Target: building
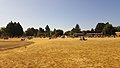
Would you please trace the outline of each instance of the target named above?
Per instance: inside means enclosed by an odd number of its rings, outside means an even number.
[[[103,37],[103,34],[101,33],[88,33],[84,36],[91,37]]]
[[[116,34],[116,36],[120,37],[120,32],[115,32]]]
[[[74,33],[73,36],[76,37],[84,36],[87,37],[103,37],[103,34],[101,33],[85,33],[87,34],[79,33]]]
[[[84,34],[82,33],[74,33],[73,36],[76,37],[84,36]]]

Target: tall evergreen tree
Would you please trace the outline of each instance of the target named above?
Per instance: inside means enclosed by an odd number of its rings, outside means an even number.
[[[80,32],[80,26],[77,24],[76,23],[75,29],[78,29]]]
[[[81,30],[79,25],[77,23],[75,27],[75,29],[74,27],[71,31],[72,34],[76,33],[80,33]]]
[[[14,23],[11,21],[8,25],[7,23],[7,27],[6,25],[7,32],[10,37],[14,37],[14,32],[15,28],[14,27]]]
[[[23,35],[23,29],[19,22],[18,23],[14,22],[14,24],[11,20],[11,22],[7,24],[6,28],[7,32],[10,37],[19,37]]]
[[[49,37],[50,35],[50,29],[48,25],[45,27],[47,35],[46,33],[46,35]]]
[[[46,32],[49,32],[50,30],[49,26],[47,24],[46,28],[45,26]]]
[[[15,36],[19,37],[23,35],[23,29],[19,22],[18,23],[14,22],[14,26],[15,30],[14,29]]]
[[[94,30],[92,27],[91,31],[93,32]]]
[[[18,36],[22,36],[24,32],[22,27],[19,22],[17,23],[19,32],[18,31]]]

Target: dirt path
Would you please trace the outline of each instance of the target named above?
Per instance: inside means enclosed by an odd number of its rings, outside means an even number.
[[[20,41],[0,41],[0,51],[11,49],[12,49],[24,46],[25,47],[28,45],[32,44],[33,42]]]

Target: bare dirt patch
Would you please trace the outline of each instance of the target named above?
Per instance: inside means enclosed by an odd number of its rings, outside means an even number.
[[[20,41],[0,41],[0,51],[11,49],[12,49],[24,46],[24,47],[33,43],[33,42]]]

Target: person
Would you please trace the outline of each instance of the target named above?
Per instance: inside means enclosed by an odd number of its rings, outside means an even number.
[[[83,36],[83,40],[87,40],[84,38]]]
[[[82,37],[80,35],[80,40],[82,40]]]
[[[84,40],[84,41],[88,39],[85,39],[84,35],[83,37],[80,37],[80,40]]]

